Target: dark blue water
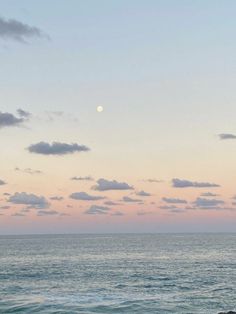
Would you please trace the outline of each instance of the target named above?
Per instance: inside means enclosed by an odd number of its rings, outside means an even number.
[[[203,235],[73,235],[41,236],[0,236],[0,313],[45,313],[126,313],[130,314],[169,313],[196,313],[200,314],[217,313],[222,310],[232,310],[236,308],[236,234],[220,235],[221,234]]]

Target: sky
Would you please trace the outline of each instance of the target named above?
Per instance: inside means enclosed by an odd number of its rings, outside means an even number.
[[[11,0],[0,0],[0,140],[2,147],[0,157],[0,234],[143,232],[234,232],[236,223],[236,127],[235,123],[236,105],[235,83],[236,77],[235,1],[203,0],[196,1],[186,0],[118,0],[53,0],[49,1]],[[99,105],[103,110],[98,113]]]

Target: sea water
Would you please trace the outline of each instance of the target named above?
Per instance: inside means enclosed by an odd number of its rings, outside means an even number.
[[[126,313],[130,314],[175,313],[187,313],[214,314],[224,310],[232,310],[236,308],[236,234],[173,234],[169,235],[159,234],[97,235],[45,235],[23,236],[0,236],[0,313],[44,313],[81,313],[85,314],[96,313]]]

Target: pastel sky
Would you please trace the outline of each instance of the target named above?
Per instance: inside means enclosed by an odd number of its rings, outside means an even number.
[[[26,0],[0,0],[0,140],[1,144],[0,165],[0,234],[109,232],[235,232],[236,214],[236,95],[235,91],[236,77],[236,1],[202,0],[197,1],[181,0],[49,0],[34,1]],[[97,112],[97,106],[103,106],[103,112]]]

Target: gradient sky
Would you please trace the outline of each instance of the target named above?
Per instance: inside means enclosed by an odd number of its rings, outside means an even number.
[[[23,0],[0,0],[0,140],[2,147],[0,157],[0,234],[91,232],[220,232],[235,231],[236,215],[236,126],[235,122],[236,106],[236,41],[235,1],[135,0],[46,0],[37,1]],[[72,143],[89,147],[89,151],[74,151]],[[62,144],[59,156],[55,142]],[[103,105],[104,111],[98,114],[96,108]],[[47,152],[39,145],[43,141],[48,148]],[[105,190],[100,186],[99,181],[106,184]],[[73,176],[79,178],[84,180],[72,180]]]

